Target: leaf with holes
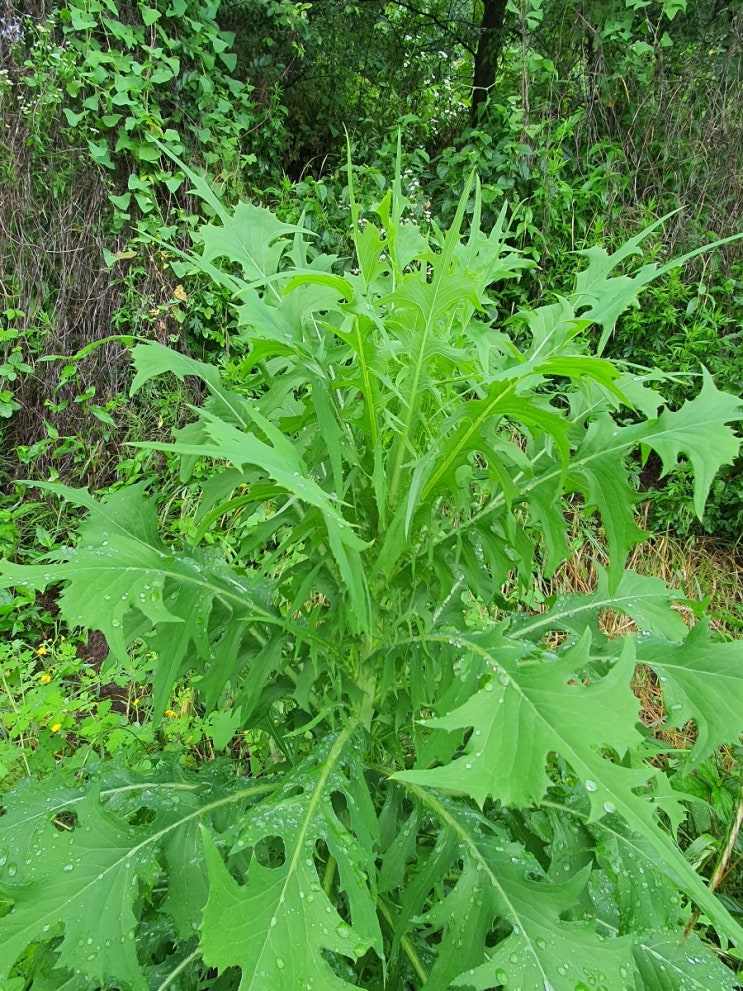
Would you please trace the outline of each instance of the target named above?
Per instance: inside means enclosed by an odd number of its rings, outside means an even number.
[[[247,847],[253,852],[242,883],[231,874],[208,834],[204,836],[210,891],[202,922],[202,946],[205,962],[220,969],[238,965],[242,972],[240,991],[261,991],[265,988],[281,988],[287,991],[305,991],[307,986],[337,991],[354,987],[335,972],[326,957],[330,953],[356,960],[372,947],[382,955],[381,933],[376,915],[372,837],[366,832],[363,806],[370,801],[364,794],[360,770],[346,733],[342,733],[287,777],[279,793],[259,806],[231,851],[232,856]],[[340,886],[349,901],[350,919],[342,919],[321,882],[316,861],[319,841],[337,866]],[[272,839],[281,849],[263,864],[256,851]],[[332,803],[336,795],[346,796],[347,827]]]
[[[138,954],[137,930],[155,884],[174,876],[178,905],[172,916],[182,939],[191,935],[203,903],[204,886],[194,865],[191,870],[195,884],[186,891],[180,880],[184,867],[179,858],[192,845],[197,820],[208,818],[210,811],[234,803],[242,807],[254,796],[266,792],[262,786],[230,790],[217,780],[164,771],[145,779],[109,768],[107,779],[96,778],[85,789],[68,787],[59,776],[46,779],[42,786],[30,780],[6,798],[10,811],[0,819],[0,897],[13,907],[0,921],[0,985],[5,981],[15,961],[31,943],[62,937],[55,949],[57,968],[78,972],[98,984],[123,983],[143,991],[149,987],[145,964]]]

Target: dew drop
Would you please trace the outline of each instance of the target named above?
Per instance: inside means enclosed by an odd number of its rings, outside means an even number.
[[[587,779],[585,783],[585,787],[586,791],[591,792],[597,792],[597,785],[593,780]]]

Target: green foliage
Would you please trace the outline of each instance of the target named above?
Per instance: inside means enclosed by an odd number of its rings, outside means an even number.
[[[84,138],[94,163],[112,171],[125,153],[136,168],[128,168],[128,191],[115,199],[121,213],[134,206],[145,216],[157,206],[155,188],[162,181],[172,195],[184,179],[162,172],[159,166],[161,153],[154,140],[161,139],[179,149],[183,140],[198,148],[205,164],[236,169],[257,157],[253,154],[246,160],[240,138],[255,121],[249,86],[229,76],[237,58],[230,51],[231,36],[221,31],[214,19],[219,5],[182,0],[151,7],[140,4],[135,12],[125,7],[120,12],[113,0],[86,0],[61,7],[37,35],[29,48],[21,81],[28,94],[21,111],[25,118],[34,120],[33,139],[43,144],[42,121],[61,110],[71,134]]]
[[[217,24],[218,3],[184,0],[148,5],[83,0],[60,5],[42,21],[27,20],[4,64],[0,88],[0,115],[5,135],[0,162],[9,195],[3,198],[2,225],[8,234],[0,249],[6,307],[0,326],[0,408],[10,476],[76,478],[98,487],[111,481],[117,449],[133,417],[126,399],[128,364],[114,343],[79,363],[68,359],[76,352],[118,330],[174,341],[186,337],[204,349],[205,325],[227,306],[211,285],[187,298],[167,266],[166,245],[182,243],[196,221],[181,189],[184,177],[162,154],[163,145],[207,166],[228,193],[242,187],[246,176],[270,173],[281,143],[280,114],[271,124],[253,97],[251,85],[235,77],[236,57],[230,48],[233,37]],[[229,325],[209,332],[207,344],[226,344]],[[49,352],[66,358],[59,363],[39,360]]]
[[[734,394],[743,394],[743,362],[739,345],[740,330],[735,315],[742,299],[739,279],[726,278],[710,264],[705,281],[688,285],[678,271],[669,273],[648,291],[648,313],[632,311],[623,316],[616,337],[608,344],[611,355],[642,365],[651,364],[671,376],[666,391],[677,403],[693,393],[704,369],[710,370],[719,384]],[[743,491],[740,484],[740,463],[736,462],[722,472],[713,485],[712,495],[701,523],[693,509],[690,472],[684,471],[667,480],[650,479],[653,521],[657,528],[669,528],[677,533],[684,534],[702,529],[731,544],[739,542],[743,520]]]
[[[128,679],[122,679],[120,672],[111,672],[107,692],[102,692],[97,666],[86,658],[86,646],[80,639],[54,635],[53,628],[48,638],[31,646],[18,637],[6,640],[0,648],[0,696],[2,700],[2,739],[0,743],[0,780],[5,788],[24,774],[42,775],[50,773],[61,758],[69,768],[84,765],[91,755],[100,752],[112,755],[123,748],[134,746],[148,734],[148,728],[142,734],[136,718],[137,707],[131,705],[132,695],[127,703]],[[22,607],[25,621],[29,623],[31,610],[26,603],[15,603],[15,609]],[[112,699],[111,691],[115,686],[118,690]]]
[[[2,563],[2,585],[23,590],[62,585],[59,606],[69,624],[102,630],[122,663],[131,649],[152,654],[154,716],[164,715],[187,674],[223,744],[247,733],[266,739],[260,779],[237,780],[219,764],[188,772],[153,756],[135,772],[104,760],[76,783],[57,777],[10,793],[0,825],[0,936],[5,950],[0,977],[42,989],[50,967],[76,987],[263,989],[499,988],[732,988],[735,978],[696,937],[680,941],[695,904],[723,947],[741,937],[740,927],[683,854],[676,839],[691,797],[669,785],[658,744],[641,727],[630,680],[638,662],[655,672],[665,690],[669,728],[695,719],[698,738],[684,765],[690,770],[743,728],[739,643],[717,644],[704,622],[689,631],[673,606],[680,593],[625,569],[627,554],[642,537],[627,462],[638,451],[654,451],[667,470],[688,458],[700,513],[716,471],[736,455],[742,403],[706,377],[701,392],[676,410],[642,377],[595,353],[591,330],[607,339],[620,315],[662,268],[634,264],[642,235],[612,255],[592,247],[571,289],[554,302],[497,323],[495,287],[518,278],[528,263],[509,243],[506,209],[485,229],[480,184],[467,184],[449,229],[423,230],[409,217],[399,175],[367,218],[350,188],[354,264],[311,250],[305,230],[247,202],[229,212],[197,175],[190,180],[215,217],[198,232],[192,264],[233,296],[238,338],[249,355],[228,386],[217,368],[149,341],[134,348],[135,390],[166,374],[201,383],[207,399],[171,442],[142,445],[179,457],[182,480],[200,479],[201,499],[179,540],[158,529],[158,491],[135,483],[99,499],[78,488],[47,486],[87,514],[74,547],[60,548],[35,565]],[[557,597],[536,614],[526,608],[536,570],[549,574],[569,556],[567,511],[599,515],[611,558],[594,592]],[[631,618],[637,631],[609,640],[601,623],[607,609]]]

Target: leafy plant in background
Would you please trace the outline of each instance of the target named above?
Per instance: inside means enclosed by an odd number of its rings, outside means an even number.
[[[136,12],[125,7],[120,12],[114,0],[84,0],[63,5],[46,24],[29,32],[32,39],[21,77],[23,102],[20,113],[28,120],[35,140],[44,144],[43,126],[61,108],[68,129],[86,142],[93,161],[111,172],[125,162],[129,188],[112,199],[119,213],[119,225],[129,218],[128,210],[144,218],[180,187],[184,176],[172,175],[160,167],[161,152],[156,142],[160,140],[178,150],[184,141],[221,178],[229,168],[235,173],[259,159],[243,147],[244,136],[260,122],[260,112],[251,100],[251,86],[230,76],[237,58],[229,49],[234,36],[220,30],[215,18],[219,5],[181,0],[159,5],[138,4]],[[251,143],[257,149],[267,136],[263,126]],[[264,147],[268,150],[279,136],[274,134]]]
[[[250,349],[243,379],[227,389],[217,368],[152,342],[134,348],[135,391],[162,374],[200,380],[208,399],[170,444],[145,445],[179,456],[184,480],[198,468],[204,483],[189,538],[176,541],[158,533],[158,488],[135,483],[97,500],[85,490],[44,485],[87,514],[75,546],[57,550],[37,565],[2,564],[2,585],[39,589],[62,584],[59,607],[70,625],[103,630],[114,658],[125,659],[130,646],[154,656],[152,698],[156,721],[172,707],[174,687],[187,675],[226,747],[235,734],[262,747],[259,777],[239,777],[228,760],[190,770],[152,757],[136,768],[104,759],[78,779],[61,772],[8,794],[0,827],[0,980],[12,991],[66,981],[76,988],[381,989],[733,988],[734,976],[694,934],[681,939],[696,905],[724,949],[742,930],[687,860],[675,839],[691,797],[672,788],[662,768],[662,746],[642,730],[630,684],[637,663],[652,669],[663,688],[668,728],[696,721],[696,742],[683,762],[689,770],[742,730],[741,645],[715,642],[703,621],[689,631],[673,606],[678,592],[625,569],[626,554],[643,536],[632,515],[636,500],[626,461],[638,449],[655,451],[667,471],[686,457],[695,471],[695,505],[700,514],[716,470],[736,456],[742,403],[705,378],[699,395],[674,411],[643,379],[591,351],[591,327],[604,336],[660,268],[636,263],[643,234],[612,254],[590,248],[570,294],[494,326],[494,287],[518,276],[528,262],[509,246],[504,211],[488,234],[480,227],[481,190],[467,185],[450,228],[425,234],[407,216],[399,175],[371,217],[365,217],[349,189],[356,259],[339,274],[335,256],[310,255],[306,232],[247,202],[228,212],[200,178],[190,180],[215,217],[200,229],[195,264],[233,294],[239,330]],[[566,513],[598,512],[611,556],[594,592],[558,597],[536,615],[524,606],[537,570],[549,575],[568,554]],[[607,609],[630,617],[638,632],[609,640],[601,624]]]
[[[19,408],[19,404],[14,397],[14,384],[21,374],[32,371],[24,360],[22,352],[17,342],[21,335],[19,330],[14,326],[15,322],[23,318],[24,313],[16,308],[8,308],[0,314],[0,319],[3,323],[0,327],[0,344],[2,345],[0,369],[0,417],[8,419]]]
[[[71,0],[37,22],[28,17],[20,24],[0,74],[0,117],[8,139],[0,150],[0,165],[8,195],[3,198],[2,223],[8,235],[0,247],[6,305],[0,407],[8,457],[7,474],[84,478],[98,487],[110,481],[118,440],[125,436],[130,409],[121,401],[128,385],[122,349],[112,344],[83,366],[39,362],[40,355],[51,352],[68,356],[116,329],[168,340],[173,334],[199,340],[204,325],[200,315],[225,305],[207,288],[206,298],[179,299],[162,247],[174,240],[182,245],[196,219],[178,194],[184,175],[168,167],[157,141],[208,167],[228,197],[244,187],[245,174],[269,174],[281,141],[281,114],[254,98],[250,84],[235,78],[236,56],[230,49],[232,35],[217,24],[218,3],[184,0],[150,5]],[[75,438],[91,439],[92,456]],[[13,450],[30,469],[13,464]],[[42,238],[46,252],[35,250]]]

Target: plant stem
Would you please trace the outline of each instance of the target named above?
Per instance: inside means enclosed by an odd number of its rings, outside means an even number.
[[[411,942],[407,936],[400,937],[400,946],[407,957],[420,980],[425,985],[428,975],[420,959]],[[394,934],[396,927],[391,912],[381,897],[377,897],[377,906],[380,913]]]

